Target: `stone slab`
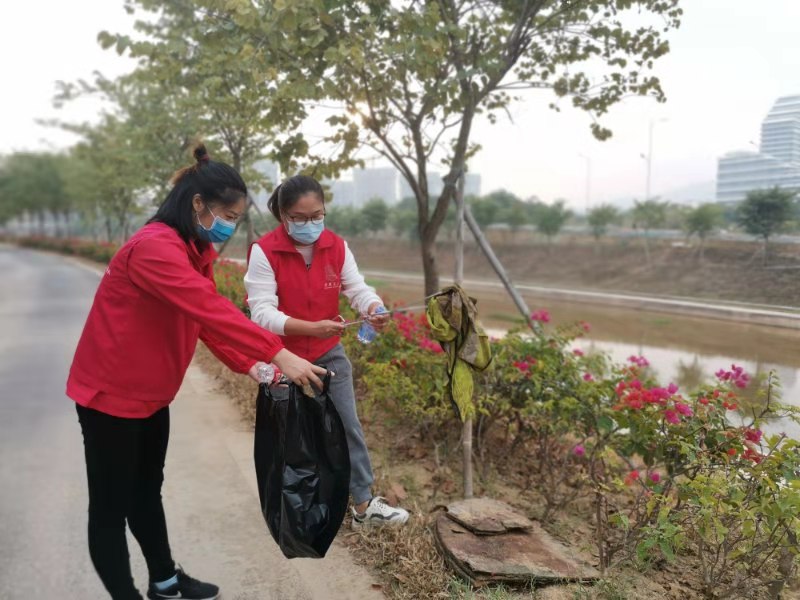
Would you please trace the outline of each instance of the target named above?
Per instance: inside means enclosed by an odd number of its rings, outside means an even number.
[[[599,578],[599,572],[571,555],[568,549],[557,542],[535,523],[528,531],[517,531],[491,536],[477,535],[453,520],[443,513],[438,516],[434,528],[436,542],[446,561],[458,574],[478,586],[493,583],[525,584],[529,582],[544,583],[571,582],[589,582]]]
[[[515,511],[511,506],[503,502],[487,498],[474,498],[452,503],[447,506],[447,516],[464,527],[478,535],[496,535],[506,533],[510,531],[529,530],[535,525],[531,520]]]

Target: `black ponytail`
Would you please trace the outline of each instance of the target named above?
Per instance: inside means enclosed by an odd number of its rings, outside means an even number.
[[[309,193],[314,193],[318,195],[320,201],[324,203],[324,192],[322,186],[314,178],[303,175],[296,175],[285,180],[275,188],[270,197],[267,204],[268,208],[277,221],[281,223],[281,215],[291,208],[301,197]]]
[[[247,195],[247,187],[240,174],[232,167],[222,162],[212,161],[204,144],[198,143],[193,150],[195,164],[182,168],[175,172],[170,181],[173,187],[154,215],[147,223],[159,222],[164,223],[175,229],[186,242],[197,238],[195,217],[192,202],[195,195],[199,194],[205,203],[215,203],[225,205],[235,204]]]

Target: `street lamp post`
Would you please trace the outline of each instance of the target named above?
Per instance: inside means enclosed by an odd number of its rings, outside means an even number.
[[[659,119],[652,119],[649,121],[648,144],[648,151],[646,157],[646,191],[644,200],[646,201],[650,198],[652,165],[653,145],[653,135],[654,127],[656,123],[666,122],[669,119],[663,118]]]
[[[586,162],[585,194],[585,210],[588,218],[588,215],[590,210],[591,192],[591,159],[589,156],[579,153],[579,156],[583,158]]]

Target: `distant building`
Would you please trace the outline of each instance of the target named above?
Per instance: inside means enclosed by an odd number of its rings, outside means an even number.
[[[475,196],[480,196],[481,190],[481,176],[476,173],[467,173],[465,177],[464,197]],[[439,197],[443,190],[444,186],[443,176],[437,172],[428,172],[428,185],[430,198],[435,201]],[[400,178],[400,199],[413,197],[413,193],[410,186],[404,178]]]
[[[716,200],[726,202],[743,200],[749,191],[777,186],[784,188],[800,189],[800,95],[778,98],[762,124],[761,133],[761,141],[758,152],[748,151],[731,152],[720,158],[718,164]]]
[[[354,192],[353,190],[354,206],[361,208],[370,200],[380,198],[388,205],[395,205],[399,200],[399,181],[398,172],[392,167],[376,168],[354,169],[353,176]]]
[[[254,163],[253,168],[256,170],[269,181],[269,189],[273,189],[279,182],[279,169],[277,164],[267,160],[261,160]],[[254,202],[262,211],[267,211],[267,202],[271,193],[265,188],[261,188],[252,190]]]
[[[476,173],[466,173],[465,179],[464,196],[467,197],[471,196],[478,197],[481,195],[481,176]]]
[[[329,199],[332,203],[332,207],[336,207],[355,206],[355,186],[353,180],[341,180],[329,181],[323,181],[323,185],[327,186],[330,192]]]
[[[352,179],[326,180],[322,183],[329,189],[334,207],[353,206],[360,209],[369,201],[376,198],[382,199],[387,205],[392,206],[406,198],[413,197],[410,185],[398,171],[391,167],[355,169],[352,172]],[[465,181],[465,196],[479,196],[481,191],[481,179],[479,174],[467,173]],[[441,174],[433,172],[428,175],[429,192],[431,199],[436,200],[442,192],[444,185]]]

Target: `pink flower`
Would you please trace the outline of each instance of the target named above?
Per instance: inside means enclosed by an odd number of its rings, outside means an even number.
[[[639,356],[631,355],[628,359],[628,361],[635,365],[639,367],[646,367],[650,364],[648,360],[643,356]]]
[[[678,389],[679,389],[677,385],[673,383],[670,383],[667,388],[667,392],[671,395],[673,395],[677,393]]]
[[[584,332],[590,332],[591,328],[590,324],[588,322],[584,321],[580,321],[580,325]]]
[[[580,357],[584,356],[584,352],[580,349],[577,348],[572,351],[574,355]]]
[[[583,378],[585,381],[589,382],[594,381],[594,377],[589,373],[584,373]]]
[[[758,429],[747,429],[744,433],[745,439],[750,442],[757,444],[761,442],[762,435],[762,431]]]
[[[582,457],[585,455],[585,450],[584,446],[580,445],[576,445],[573,449],[573,453],[575,456]]]
[[[693,415],[693,411],[689,405],[679,402],[675,402],[675,410],[679,413],[685,416],[691,417]]]
[[[531,320],[546,323],[550,322],[551,318],[549,312],[543,309],[539,310],[533,312],[530,316]]]
[[[668,409],[664,411],[664,418],[668,423],[673,424],[680,424],[680,419],[677,413],[674,410]]]
[[[747,373],[745,373],[743,368],[732,363],[730,372],[723,369],[718,370],[715,375],[719,380],[734,383],[732,384],[739,388],[746,388],[751,378]]]
[[[653,483],[657,483],[659,482],[661,478],[659,473],[654,471],[649,474],[649,478]]]

